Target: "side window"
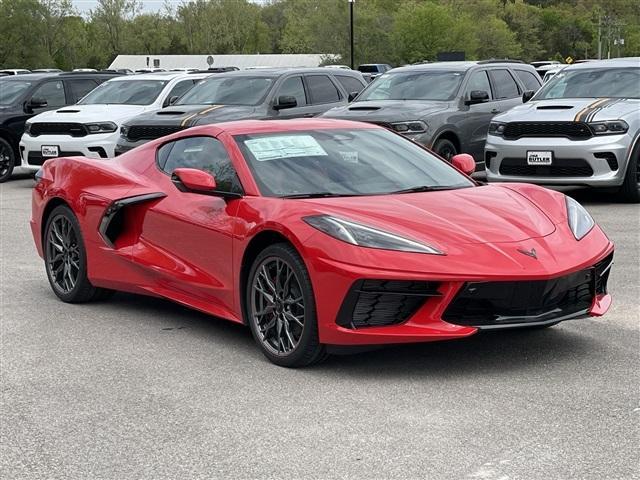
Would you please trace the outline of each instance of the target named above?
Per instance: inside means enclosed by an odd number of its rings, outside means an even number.
[[[327,75],[310,75],[306,77],[309,88],[310,89],[311,103],[316,104],[320,104],[338,102],[340,99],[340,95],[338,90]]]
[[[297,106],[303,106],[307,105],[306,97],[303,82],[301,76],[294,76],[286,79],[284,81],[281,85],[276,96],[276,98],[280,96],[290,96],[295,97],[297,102]]]
[[[180,97],[181,96],[194,86],[195,82],[192,80],[184,80],[175,84],[174,86],[166,98],[167,98],[167,101],[173,97],[176,96]]]
[[[71,102],[75,103],[77,102],[88,93],[95,88],[99,84],[95,81],[90,79],[76,79],[72,80],[65,80],[68,86],[71,94]]]
[[[191,137],[178,140],[166,144],[159,148],[157,155],[157,161],[159,168],[169,175],[177,168],[194,168],[212,173],[216,181],[218,190],[230,192],[241,192],[242,190],[234,168],[226,150],[221,142],[215,138],[202,136],[204,137]]]
[[[66,101],[64,89],[62,81],[49,81],[39,86],[32,95],[32,98],[37,97],[45,100],[48,107],[57,107],[66,105]]]
[[[489,80],[486,71],[480,71],[472,74],[470,78],[466,88],[467,96],[473,91],[484,91],[488,93],[490,99],[492,99],[492,94]]]
[[[494,88],[495,99],[508,99],[518,97],[520,94],[518,86],[508,70],[499,69],[501,70],[489,70],[489,75],[491,79],[491,82]]]
[[[539,76],[527,71],[521,70],[515,70],[516,74],[520,80],[524,85],[526,90],[531,90],[536,91],[541,87]]]
[[[335,75],[335,77],[345,90],[349,94],[353,92],[360,92],[365,86],[357,79],[353,77],[344,75]]]

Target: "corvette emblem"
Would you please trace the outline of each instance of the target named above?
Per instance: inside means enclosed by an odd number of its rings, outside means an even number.
[[[518,249],[518,252],[533,258],[536,259],[538,258],[537,255],[535,248],[533,248],[530,250]]]

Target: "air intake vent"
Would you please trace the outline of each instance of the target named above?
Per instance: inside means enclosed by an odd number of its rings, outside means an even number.
[[[539,106],[538,105],[537,110],[566,110],[574,108],[573,106],[563,105],[542,105],[544,106]]]
[[[503,134],[505,139],[513,140],[524,137],[565,137],[574,140],[578,140],[590,138],[594,135],[588,126],[581,122],[511,122],[506,126]]]
[[[605,159],[607,162],[611,170],[614,171],[618,170],[619,167],[617,159],[614,153],[612,152],[597,152],[599,153],[594,153],[594,157],[601,159]]]

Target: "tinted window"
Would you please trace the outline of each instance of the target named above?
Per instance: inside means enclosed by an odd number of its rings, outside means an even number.
[[[518,97],[520,95],[518,87],[515,81],[508,70],[490,70],[489,73],[494,89],[494,95],[496,99],[506,99]]]
[[[338,90],[334,84],[331,81],[328,76],[322,75],[311,75],[306,77],[310,91],[311,101],[313,104],[317,104],[337,102],[340,100],[340,95]]]
[[[204,105],[208,104],[241,105],[256,105],[260,103],[272,86],[274,79],[269,77],[252,77],[241,75],[237,75],[227,77],[219,76],[211,78],[199,83],[192,89],[187,92],[176,104],[179,105]]]
[[[10,105],[20,97],[32,84],[31,82],[15,81],[0,81],[0,105]]]
[[[278,92],[277,96],[291,96],[296,98],[297,104],[299,106],[303,106],[307,104],[306,99],[305,92],[301,76],[294,76],[286,79],[282,84]]]
[[[219,141],[211,137],[190,137],[165,144],[158,151],[157,159],[159,167],[169,175],[177,168],[193,168],[209,172],[214,175],[218,191],[240,192],[241,188],[234,168],[223,144]]]
[[[358,99],[358,101],[371,100],[452,100],[458,91],[464,72],[438,71],[422,72],[392,72],[384,74],[368,86]]]
[[[520,70],[515,70],[516,73],[521,82],[524,84],[526,90],[531,90],[535,91],[539,89],[540,85],[539,76],[535,75],[531,72]]]
[[[474,72],[471,77],[467,86],[467,94],[469,94],[473,91],[483,91],[487,92],[490,99],[492,94],[490,85],[488,77],[486,71]]]
[[[378,73],[384,69],[381,68],[377,65],[359,65],[358,70],[364,73]]]
[[[559,72],[540,89],[534,99],[573,98],[640,98],[640,68],[599,68],[597,69],[587,69],[563,70]]]
[[[98,87],[93,90],[78,103],[82,104],[114,104],[147,105],[153,103],[167,84],[167,80],[133,80],[114,80],[103,83]]]
[[[195,85],[193,80],[185,80],[179,82],[173,87],[171,91],[167,97],[169,99],[176,96],[179,97],[181,96],[191,88]]]
[[[49,81],[39,86],[32,95],[32,98],[36,98],[44,99],[47,103],[48,107],[66,106],[66,101],[64,89],[62,81]]]
[[[340,75],[335,75],[335,77],[339,82],[348,94],[354,92],[359,92],[365,87],[359,80],[355,78],[350,76]]]
[[[88,79],[77,79],[73,80],[67,80],[66,82],[70,89],[72,99],[70,100],[74,103],[78,101],[95,88],[98,84],[94,80]]]

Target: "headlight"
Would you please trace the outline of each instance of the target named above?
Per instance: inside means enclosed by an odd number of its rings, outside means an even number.
[[[111,133],[117,131],[118,127],[115,123],[111,122],[103,122],[99,123],[84,124],[89,134],[107,133]]]
[[[303,217],[304,221],[313,227],[337,239],[353,245],[372,248],[437,255],[444,255],[444,253],[431,246],[384,231],[348,220],[327,215]]]
[[[593,219],[583,206],[572,198],[567,196],[566,198],[566,202],[569,226],[573,233],[576,240],[580,240],[594,227],[595,223]]]
[[[25,133],[30,135],[31,133],[31,123],[26,123],[25,126]]]
[[[417,133],[422,133],[426,132],[428,127],[426,123],[422,121],[408,121],[404,122],[395,122],[390,125],[396,131],[400,133],[408,134]]]
[[[625,121],[621,120],[612,121],[594,122],[588,124],[596,135],[604,135],[619,134],[623,134],[627,132],[629,127]]]
[[[506,128],[507,123],[497,122],[490,122],[489,128],[488,132],[490,135],[501,136],[503,135]]]
[[[127,138],[129,130],[129,126],[125,125],[121,125],[120,130],[120,132],[121,136]]]

